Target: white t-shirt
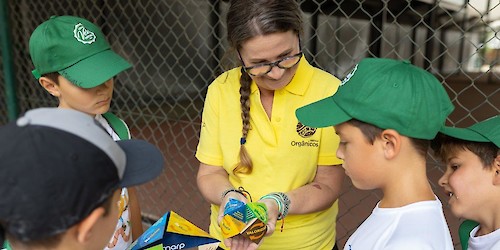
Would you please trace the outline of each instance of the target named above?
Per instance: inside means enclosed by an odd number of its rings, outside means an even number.
[[[115,231],[107,247],[103,248],[106,250],[111,249],[125,249],[132,244],[132,235],[130,218],[129,211],[129,196],[127,188],[122,188],[119,205],[119,218],[116,226]],[[112,137],[116,141],[120,140],[119,136],[117,135],[108,123],[106,119],[101,115],[96,115],[95,119],[101,124]]]
[[[379,208],[379,202],[370,215],[357,229],[350,237],[344,246],[344,250],[376,250],[380,249],[389,250],[424,250],[428,249],[439,250],[454,250],[450,233],[444,215],[441,203],[437,197],[435,201],[426,201],[418,202],[397,208]]]
[[[470,233],[470,237],[468,243],[468,250],[500,250],[500,229],[498,229],[488,234],[480,236],[475,236],[480,226],[476,226]]]

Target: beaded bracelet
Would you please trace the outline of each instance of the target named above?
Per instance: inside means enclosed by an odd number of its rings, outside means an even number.
[[[288,213],[288,212],[290,205],[291,202],[289,198],[285,193],[281,192],[276,192],[278,193],[274,193],[278,196],[283,200],[284,206],[283,213],[282,217],[284,218]]]

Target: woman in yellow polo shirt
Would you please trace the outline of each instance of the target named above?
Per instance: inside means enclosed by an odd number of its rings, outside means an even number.
[[[337,201],[344,175],[340,160],[335,156],[339,140],[332,128],[315,129],[302,125],[295,116],[295,109],[331,95],[337,90],[340,81],[330,74],[310,65],[302,53],[300,39],[302,31],[302,14],[296,0],[240,0],[231,2],[227,16],[227,35],[229,43],[238,55],[242,66],[224,72],[209,86],[203,111],[201,132],[196,157],[201,162],[197,177],[197,184],[204,198],[211,203],[211,215],[210,234],[223,241],[219,225],[225,205],[231,198],[250,203],[249,196],[245,196],[240,187],[250,194],[252,200],[265,203],[268,210],[268,233],[258,245],[243,237],[237,237],[226,239],[222,248],[241,249],[309,249],[314,250],[335,249],[335,231],[338,208]]]

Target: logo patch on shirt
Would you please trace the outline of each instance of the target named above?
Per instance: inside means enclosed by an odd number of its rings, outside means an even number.
[[[300,122],[298,122],[296,128],[297,133],[302,137],[304,138],[308,138],[315,134],[315,133],[317,129],[315,128],[309,127],[305,125]]]

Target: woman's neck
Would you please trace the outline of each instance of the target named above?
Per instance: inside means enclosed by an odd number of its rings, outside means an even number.
[[[274,96],[274,90],[260,90],[260,99],[263,107],[269,119],[271,119],[272,111]]]

